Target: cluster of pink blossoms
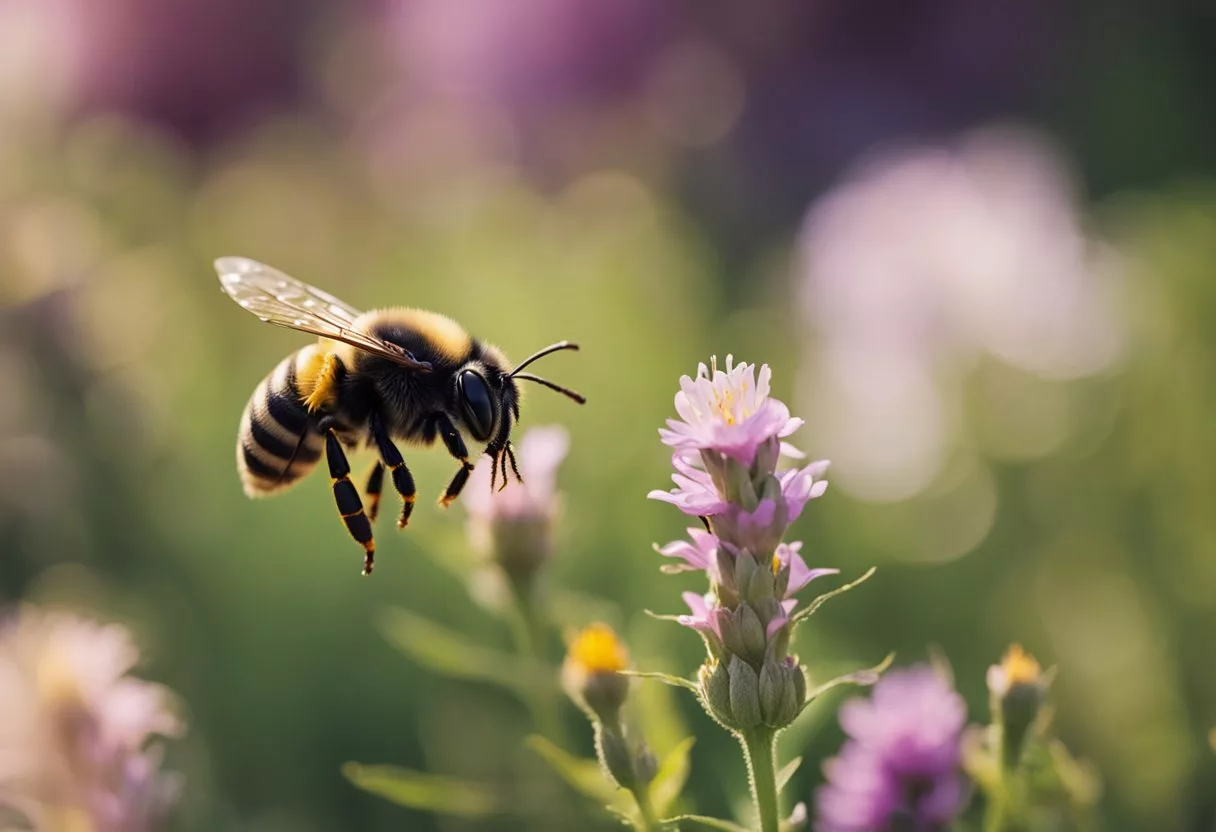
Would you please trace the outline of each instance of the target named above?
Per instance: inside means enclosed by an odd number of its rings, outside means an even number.
[[[707,529],[689,528],[689,538],[660,547],[660,553],[681,560],[667,571],[704,570],[712,587],[706,595],[684,594],[691,613],[678,619],[704,636],[710,655],[700,674],[701,695],[711,713],[729,729],[744,731],[761,726],[780,728],[790,723],[804,705],[807,683],[795,656],[787,655],[797,592],[816,578],[839,570],[809,568],[800,554],[801,543],[784,541],[785,534],[809,501],[823,494],[828,484],[821,479],[829,464],[825,460],[777,472],[781,457],[802,459],[804,455],[784,441],[803,424],[782,402],[769,396],[770,368],[736,364],[728,357],[725,371],[700,365],[696,378],[684,377],[674,403],[680,419],[671,419],[660,433],[663,442],[673,448],[674,490],[651,492],[650,497],[672,503],[687,514],[701,519]]]

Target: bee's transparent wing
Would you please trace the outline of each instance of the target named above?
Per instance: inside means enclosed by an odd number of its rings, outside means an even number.
[[[419,361],[399,346],[361,331],[353,326],[360,313],[334,296],[300,281],[272,267],[244,257],[230,256],[217,259],[214,264],[224,291],[241,306],[263,321],[347,343],[360,349],[422,372],[432,370],[431,363]]]

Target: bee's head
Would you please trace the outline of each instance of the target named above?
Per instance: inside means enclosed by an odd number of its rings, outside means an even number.
[[[555,351],[570,349],[577,350],[578,345],[568,342],[558,342],[534,354],[509,371],[501,355],[489,350],[482,361],[471,362],[458,371],[455,378],[456,396],[464,423],[475,440],[487,443],[485,451],[495,461],[490,484],[494,487],[499,469],[503,474],[503,487],[506,482],[506,463],[509,462],[516,478],[520,479],[510,441],[512,423],[519,420],[519,395],[516,379],[534,381],[564,394],[581,404],[585,402],[585,398],[577,393],[540,377],[520,371],[536,360]]]

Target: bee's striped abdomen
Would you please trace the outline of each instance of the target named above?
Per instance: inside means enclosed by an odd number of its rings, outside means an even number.
[[[324,442],[306,408],[297,383],[297,363],[308,361],[315,348],[310,346],[285,358],[255,389],[242,415],[238,432],[237,455],[238,471],[246,494],[251,497],[266,496],[286,488],[311,471],[320,457]]]

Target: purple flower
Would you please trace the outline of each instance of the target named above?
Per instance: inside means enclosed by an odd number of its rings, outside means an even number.
[[[854,699],[841,706],[840,723],[849,737],[839,755],[824,764],[827,783],[817,791],[817,832],[877,832],[893,828],[930,832],[945,828],[963,808],[968,793],[960,773],[960,736],[966,720],[966,705],[947,680],[927,665],[890,672],[876,684],[871,700]]]
[[[778,545],[774,555],[777,567],[790,564],[790,575],[789,584],[785,594],[786,599],[794,595],[813,580],[827,575],[838,574],[840,570],[833,568],[809,568],[799,553],[802,546],[802,541],[796,541],[791,543]]]
[[[679,558],[684,561],[684,566],[675,565],[664,568],[669,571],[706,571],[713,580],[717,573],[716,561],[717,557],[717,550],[721,544],[717,537],[703,529],[690,527],[687,532],[691,541],[677,540],[658,548],[659,553],[665,556]]]
[[[712,633],[720,638],[721,634],[720,620],[723,613],[729,614],[729,611],[719,606],[716,598],[713,593],[702,595],[691,592],[684,592],[682,597],[693,614],[678,616],[679,623],[697,630]]]
[[[677,487],[671,491],[653,490],[647,494],[648,498],[669,502],[690,516],[712,516],[725,511],[730,505],[718,492],[709,473],[702,468],[695,466],[678,453],[672,455],[672,463],[676,471],[671,477]]]
[[[679,451],[716,451],[749,466],[754,462],[758,448],[771,439],[789,436],[803,424],[803,420],[791,417],[787,405],[769,397],[770,368],[764,364],[756,378],[755,366],[745,363],[734,366],[733,356],[727,356],[726,372],[716,369],[712,373],[702,362],[695,379],[685,376],[680,379],[681,391],[675,395],[675,407],[682,420],[668,419],[666,428],[659,431],[663,443]]]
[[[562,426],[545,426],[529,429],[518,444],[518,460],[523,483],[509,477],[501,490],[491,488],[491,466],[489,457],[483,457],[470,476],[462,500],[468,515],[468,537],[474,548],[493,557],[511,576],[529,579],[550,556],[552,547],[552,524],[560,509],[561,500],[556,488],[557,471],[569,448],[569,435]]]
[[[171,694],[164,688],[126,675],[139,658],[127,630],[115,625],[103,626],[68,615],[23,607],[0,623],[0,761],[0,807],[13,808],[37,828],[62,828],[69,820],[96,832],[146,832],[157,827],[176,790],[176,780],[159,773],[160,748],[147,746],[152,735],[173,736],[183,728],[170,709]]]

